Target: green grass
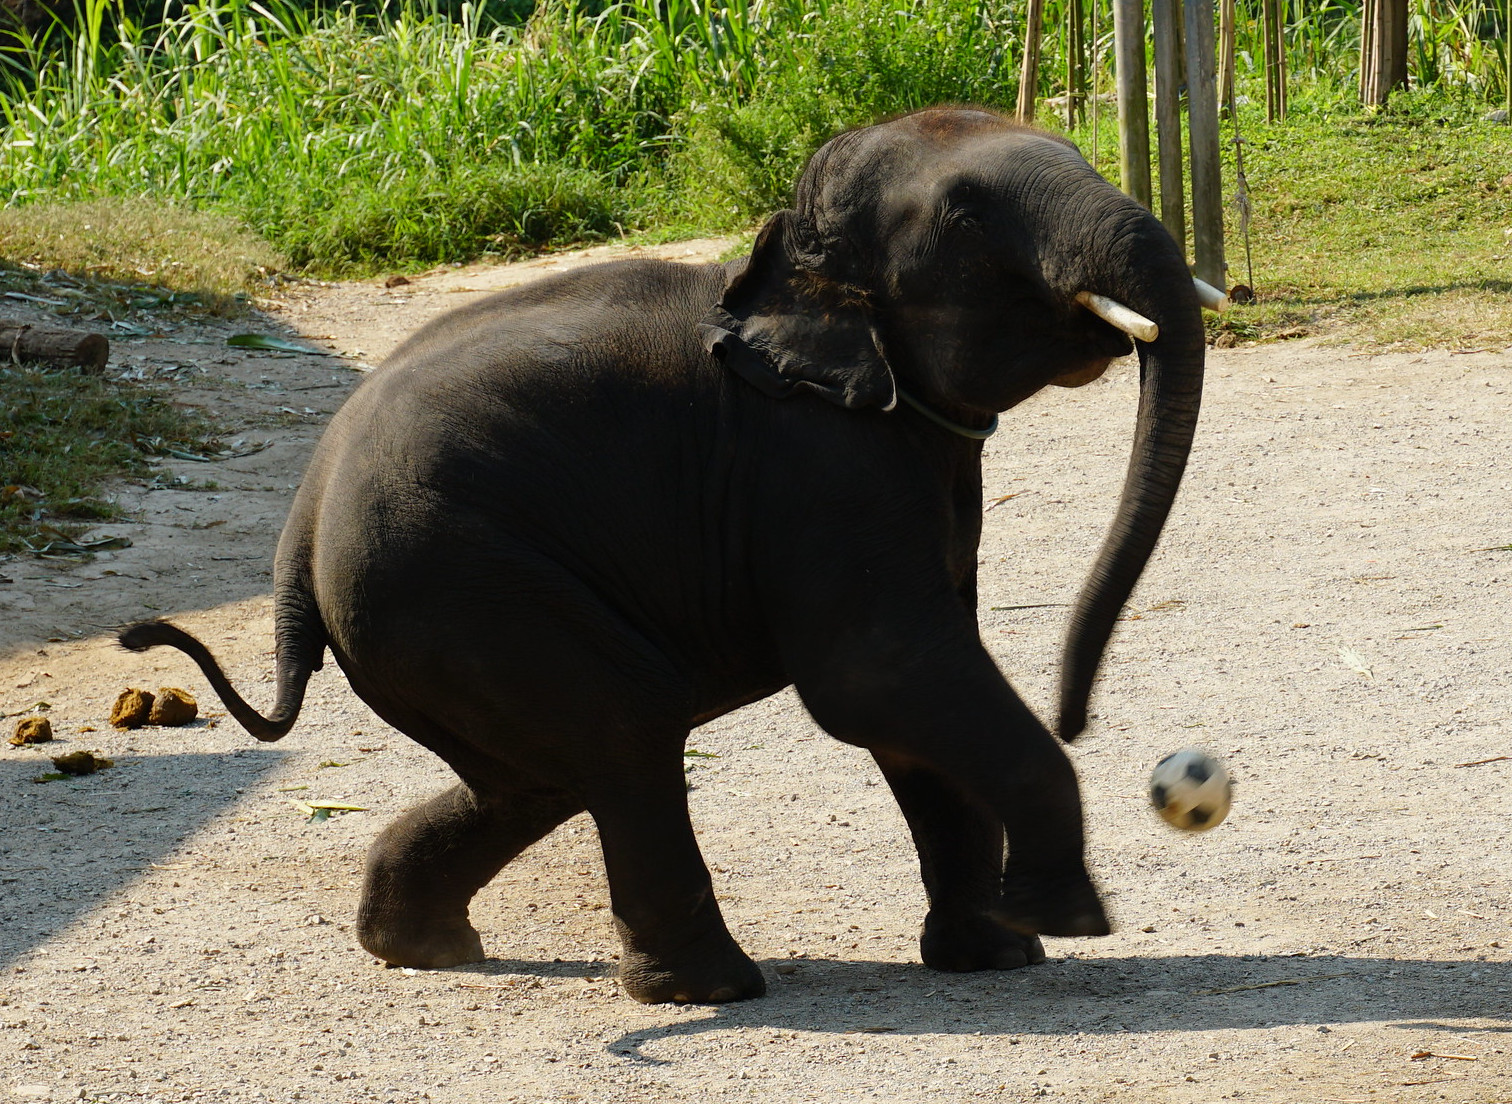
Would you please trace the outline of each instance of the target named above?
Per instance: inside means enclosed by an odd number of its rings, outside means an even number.
[[[741,229],[784,203],[806,155],[837,129],[934,102],[970,101],[1010,108],[1016,96],[1023,6],[1004,0],[543,0],[524,22],[487,20],[468,5],[441,3],[379,15],[272,0],[209,0],[148,21],[139,0],[123,12],[106,0],[86,0],[86,19],[76,38],[8,57],[8,85],[0,95],[0,203],[22,211],[0,226],[0,252],[46,252],[7,241],[40,205],[147,195],[174,209],[212,212],[259,235],[283,263],[318,274],[360,273],[534,250],[634,231]],[[1370,143],[1369,127],[1352,104],[1350,86],[1326,74],[1351,71],[1358,38],[1359,0],[1332,0],[1298,11],[1290,32],[1298,109],[1283,130],[1264,134],[1257,107],[1241,112],[1253,131],[1251,185],[1274,180],[1265,155],[1291,147],[1293,176],[1334,169]],[[1416,73],[1464,118],[1503,94],[1505,63],[1493,47],[1496,15],[1479,0],[1416,0]],[[1063,0],[1049,0],[1041,94],[1060,90]],[[1111,16],[1103,7],[1089,57],[1093,79],[1109,90]],[[1241,3],[1240,78],[1244,91],[1259,93],[1252,19]],[[1100,121],[1098,163],[1113,176],[1115,131],[1110,109]],[[1284,230],[1284,216],[1256,207],[1256,231]],[[1297,220],[1308,218],[1310,198],[1298,194]]]
[[[214,446],[212,426],[175,408],[158,390],[73,370],[48,372],[10,366],[0,368],[0,553],[39,549],[60,537],[74,537],[94,524],[119,516],[119,507],[104,494],[109,483],[124,476],[149,471],[148,456],[165,448],[202,452]]]
[[[1262,86],[1241,71],[1239,121],[1250,211],[1248,267],[1241,213],[1235,198],[1234,119],[1222,120],[1225,247],[1231,285],[1252,282],[1259,300],[1220,319],[1210,316],[1210,328],[1245,340],[1323,335],[1328,339],[1407,348],[1505,348],[1512,333],[1512,126],[1487,121],[1488,104],[1462,89],[1409,91],[1395,95],[1388,111],[1366,114],[1353,103],[1351,89],[1325,82],[1296,90],[1285,122],[1266,123]],[[1110,104],[1100,114],[1095,160],[1101,173],[1119,181],[1116,118]],[[1071,134],[1090,159],[1095,155],[1089,121]]]
[[[0,209],[0,258],[36,272],[60,268],[83,279],[85,286],[102,293],[109,284],[126,291],[143,286],[199,299],[216,312],[235,311],[245,300],[245,292],[290,264],[285,256],[226,214],[136,197],[107,197],[69,202],[45,201]],[[56,292],[41,287],[28,289],[47,298]],[[9,283],[0,272],[0,286]]]
[[[365,21],[350,7],[324,14],[239,0],[213,0],[149,30],[124,20],[115,39],[83,33],[68,51],[38,52],[27,76],[0,99],[7,141],[0,145],[0,197],[7,205],[106,195],[147,195],[231,215],[302,265],[326,271],[351,270],[378,258],[450,260],[501,245],[502,251],[604,232],[627,215],[616,189],[666,128],[655,120],[672,106],[654,75],[627,66],[605,22],[569,12],[519,28],[481,26],[415,16]]]
[[[13,57],[18,72],[0,101],[0,201],[9,206],[111,195],[144,195],[229,215],[265,238],[295,265],[326,273],[518,253],[672,220],[708,226],[746,223],[783,201],[807,152],[839,127],[943,99],[1008,102],[1016,92],[1011,53],[1016,33],[1007,0],[724,0],[631,0],[591,8],[569,0],[544,0],[525,24],[483,23],[466,8],[458,21],[411,9],[398,16],[362,16],[355,8],[309,9],[272,0],[210,0],[149,27],[88,0],[86,26],[65,48]]]
[[[1245,125],[1245,158],[1253,215],[1250,234],[1259,304],[1252,313],[1263,328],[1323,330],[1338,338],[1417,347],[1503,348],[1512,333],[1512,127],[1485,122],[1485,103],[1442,94],[1403,95],[1387,114],[1345,117],[1299,109],[1285,125],[1265,125],[1261,114]],[[1226,250],[1235,280],[1244,280],[1242,239],[1230,231]]]

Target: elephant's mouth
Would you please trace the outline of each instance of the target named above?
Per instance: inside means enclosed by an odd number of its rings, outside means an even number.
[[[1075,300],[1077,304],[1094,314],[1122,334],[1146,343],[1154,342],[1159,337],[1159,328],[1157,324],[1121,303],[1106,296],[1083,290],[1076,294]],[[1052,385],[1069,388],[1083,386],[1103,376],[1113,357],[1092,359],[1078,368],[1055,377],[1049,381]],[[1205,308],[1219,312],[1228,308],[1230,302],[1225,293],[1194,278],[1200,304]],[[1125,355],[1131,350],[1124,341],[1125,346],[1118,355]]]
[[[1049,382],[1055,386],[1070,388],[1080,387],[1090,383],[1099,378],[1104,374],[1114,358],[1104,357],[1087,363],[1073,370],[1053,378]]]

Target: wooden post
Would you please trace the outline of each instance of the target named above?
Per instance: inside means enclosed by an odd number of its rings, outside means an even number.
[[[1362,7],[1361,62],[1361,99],[1366,106],[1384,107],[1392,90],[1405,86],[1407,77],[1407,33],[1408,11],[1407,0],[1366,0]]]
[[[1288,101],[1288,70],[1287,47],[1285,33],[1285,23],[1287,8],[1287,0],[1276,0],[1277,25],[1276,34],[1277,52],[1276,56],[1278,77],[1277,84],[1279,112],[1278,119],[1284,119],[1287,113]]]
[[[1218,99],[1221,112],[1232,110],[1234,105],[1234,92],[1236,53],[1236,19],[1235,0],[1220,0],[1219,17]]]
[[[1152,208],[1153,193],[1151,181],[1143,0],[1113,0],[1115,62],[1120,151],[1120,173],[1123,190],[1148,209]]]
[[[1262,0],[1262,13],[1264,60],[1266,79],[1267,118],[1271,123],[1285,118],[1286,109],[1287,63],[1284,31],[1285,27],[1285,0]]]
[[[1185,255],[1186,249],[1185,210],[1185,191],[1182,132],[1179,97],[1180,79],[1180,53],[1175,0],[1151,0],[1156,78],[1156,120],[1159,176],[1161,192],[1161,221]]]
[[[1066,130],[1073,130],[1083,107],[1085,95],[1085,72],[1084,13],[1082,0],[1067,0],[1066,65]]]
[[[1017,105],[1017,118],[1025,126],[1033,123],[1037,102],[1044,0],[1029,0],[1025,32],[1024,45]]]
[[[1362,102],[1368,105],[1378,104],[1377,92],[1380,52],[1379,38],[1383,29],[1381,12],[1383,0],[1363,0],[1362,9],[1360,76],[1360,94]]]
[[[1228,288],[1224,258],[1219,132],[1215,76],[1215,37],[1213,0],[1184,0],[1188,88],[1188,118],[1192,183],[1194,266],[1197,277],[1219,289]]]

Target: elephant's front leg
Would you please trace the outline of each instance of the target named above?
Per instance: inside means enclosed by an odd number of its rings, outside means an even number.
[[[980,803],[1005,828],[1009,848],[996,915],[1020,935],[1087,936],[1106,934],[1110,926],[1083,863],[1084,841],[1079,787],[1071,764],[1052,736],[1014,693],[968,626],[940,625],[923,618],[903,620],[899,626],[861,622],[845,635],[794,650],[802,675],[794,681],[814,717],[832,735],[878,754],[935,772]]]
[[[608,781],[602,793],[589,797],[589,810],[598,825],[610,886],[613,914],[623,944],[619,977],[627,993],[642,1003],[720,1003],[761,996],[767,987],[759,968],[741,949],[726,928],[689,819],[680,740],[670,755],[647,751],[620,762],[603,764]]]
[[[519,853],[585,807],[579,800],[559,790],[523,790],[485,796],[460,784],[407,811],[384,830],[370,849],[358,924],[359,941],[371,953],[393,965],[421,968],[442,968],[484,959],[480,936],[468,920],[468,905],[473,895]]]
[[[1043,962],[1045,955],[1038,936],[1015,933],[999,919],[1003,871],[1004,837],[1003,823],[971,796],[936,771],[889,751],[874,751],[874,755],[908,823],[915,843],[930,907],[923,926],[920,944],[923,963],[933,969],[957,972],[1012,969]]]

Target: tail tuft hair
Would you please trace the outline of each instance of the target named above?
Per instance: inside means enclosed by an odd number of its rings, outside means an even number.
[[[119,644],[128,650],[135,652],[143,652],[160,645],[171,645],[177,642],[176,633],[180,636],[185,635],[169,623],[159,620],[153,620],[134,624],[119,632],[117,639]]]

